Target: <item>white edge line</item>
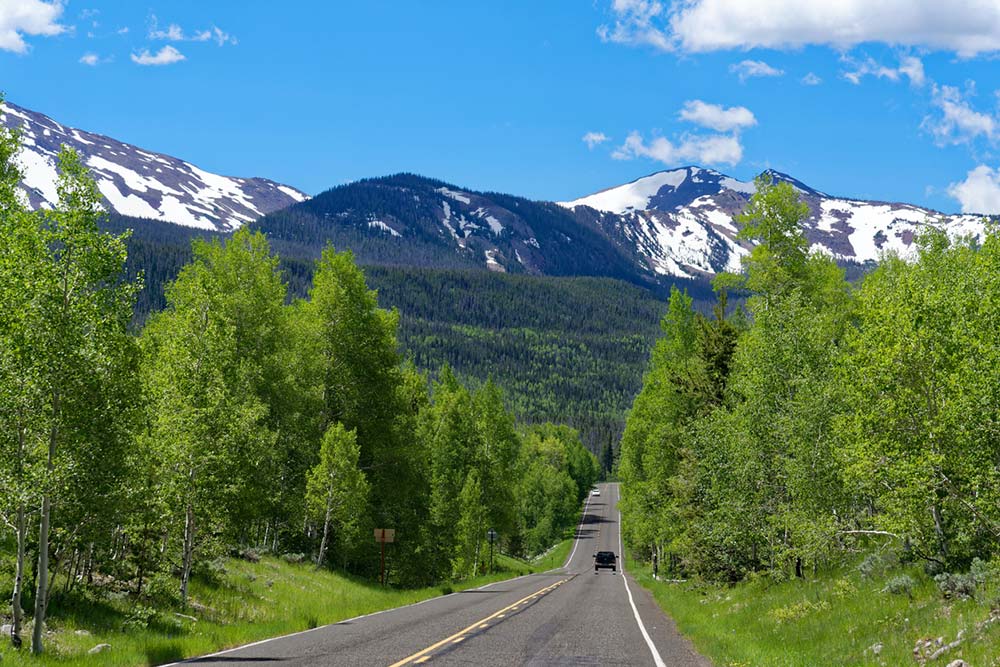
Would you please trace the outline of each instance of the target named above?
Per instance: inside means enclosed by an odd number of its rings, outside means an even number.
[[[180,661],[163,665],[160,667],[172,667],[198,660],[215,657],[278,640],[306,634],[315,631],[331,627],[336,625],[405,609],[458,594],[464,591],[458,591],[445,595],[437,596],[406,605],[378,611],[342,620],[314,628],[269,638],[227,649],[206,655],[196,656]],[[540,574],[546,574],[568,566],[574,555],[580,540],[580,531],[589,506],[590,496],[588,495],[581,518],[577,528],[574,546],[568,558],[561,567],[553,568]],[[510,583],[533,575],[528,574],[513,578],[490,583],[470,590],[482,590],[491,586],[503,583]]]
[[[172,667],[206,659],[265,644],[270,642],[297,636],[332,627],[337,625],[406,609],[462,593],[463,591],[456,591],[448,594],[432,597],[402,606],[394,607],[340,620],[335,622],[309,629],[272,637],[208,654],[191,657],[181,661],[165,664],[160,667]],[[493,582],[477,588],[464,590],[481,590],[491,586],[503,583],[508,583],[533,575],[529,574],[510,579]]]
[[[656,667],[666,667],[664,662],[647,631],[643,623],[638,611],[628,584],[624,566],[625,559],[623,547],[621,525],[621,513],[619,508],[618,512],[619,524],[619,552],[621,556],[622,570],[622,577],[633,613],[643,637],[652,655]],[[620,490],[617,494],[620,503]]]
[[[270,642],[297,636],[332,627],[341,624],[406,609],[462,593],[462,590],[444,595],[436,596],[402,606],[385,609],[345,619],[313,628],[268,638],[254,642],[234,647],[213,653],[191,657],[181,661],[165,664],[160,667],[172,667],[206,659],[265,644]],[[510,583],[534,575],[527,574],[513,578],[489,583],[476,588],[467,590],[482,590],[494,585]],[[573,556],[571,552],[570,557],[562,567],[566,567]],[[540,574],[546,574],[561,568],[554,568]],[[573,551],[575,552],[576,545],[579,541],[579,531]],[[589,506],[589,497],[587,503]],[[581,527],[583,519],[581,518]]]

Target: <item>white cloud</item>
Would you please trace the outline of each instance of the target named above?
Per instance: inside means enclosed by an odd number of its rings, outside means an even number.
[[[663,3],[656,0],[612,0],[612,10],[616,17],[615,24],[611,26],[603,25],[598,28],[598,34],[603,41],[635,45],[649,45],[660,50],[672,50],[670,39],[663,31],[654,26],[654,21],[666,15]]]
[[[802,84],[812,86],[818,85],[822,83],[822,79],[813,72],[810,72],[802,78],[801,81]]]
[[[98,55],[93,53],[85,53],[79,60],[80,63],[90,66],[96,66],[100,63],[100,59]]]
[[[60,34],[66,31],[66,27],[57,22],[63,11],[63,3],[58,0],[51,2],[44,2],[40,0],[1,0],[0,5],[0,49],[22,54],[27,52],[28,46],[23,37],[24,35],[39,36],[51,36]]]
[[[679,115],[680,119],[722,132],[737,131],[743,128],[754,126],[757,122],[753,113],[748,109],[742,106],[725,108],[721,106],[704,102],[700,100],[686,101]]]
[[[647,144],[639,132],[633,131],[627,138],[624,144],[611,153],[613,158],[619,160],[628,160],[640,157],[645,157],[656,160],[670,166],[686,162],[701,164],[723,164],[734,165],[742,159],[743,149],[738,136],[734,135],[683,135],[677,143],[662,137],[656,137]]]
[[[908,56],[901,59],[899,68],[899,72],[907,76],[913,86],[922,87],[926,81],[926,77],[922,61],[918,57]]]
[[[993,169],[983,164],[968,172],[966,179],[960,182],[950,184],[947,191],[949,195],[960,202],[963,213],[995,214],[1000,213],[1000,169]]]
[[[731,65],[729,69],[731,73],[737,74],[741,82],[745,82],[748,78],[757,77],[775,77],[784,75],[784,71],[773,67],[762,61],[744,60],[739,63]]]
[[[857,86],[865,76],[874,76],[878,78],[885,78],[895,82],[906,76],[914,87],[922,87],[926,81],[922,60],[913,56],[905,56],[900,59],[899,67],[895,68],[887,67],[876,62],[870,57],[863,61],[859,62],[849,58],[841,59],[853,68],[843,73],[843,77]]]
[[[646,44],[662,50],[679,50],[687,52],[705,52],[718,50],[764,48],[787,49],[819,44],[844,49],[868,42],[955,52],[964,58],[1000,50],[1000,3],[989,0],[883,0],[838,0],[834,2],[805,2],[795,0],[676,0],[668,11],[663,2],[652,0],[615,0],[611,6],[615,24],[601,26],[599,33],[604,40],[632,44]]]
[[[940,112],[940,116],[934,117],[929,116],[924,119],[922,127],[933,134],[937,143],[941,145],[968,143],[981,136],[991,141],[997,140],[1000,129],[1000,125],[994,116],[974,110],[964,95],[955,87],[934,85],[932,93],[932,103]]]
[[[219,46],[223,46],[228,43],[235,45],[239,42],[236,38],[214,25],[211,29],[197,30],[190,34],[185,33],[182,27],[172,22],[166,29],[160,29],[157,17],[153,14],[150,19],[150,25],[148,35],[149,39],[172,41],[176,42],[182,41],[206,42],[214,39]]]
[[[149,50],[143,49],[139,54],[133,53],[130,59],[137,64],[147,66],[152,66],[167,65],[182,61],[187,58],[171,45],[166,45],[160,51],[155,54],[151,54]]]
[[[148,35],[149,39],[176,41],[184,41],[185,39],[182,28],[176,24],[170,24],[166,30],[159,29],[157,23],[156,17],[152,16],[151,25]]]
[[[125,26],[116,31],[118,35],[124,35],[128,34],[130,30],[129,27]]]
[[[610,138],[603,133],[599,132],[588,132],[582,137],[582,141],[586,143],[589,149],[593,149],[596,146],[609,140]]]

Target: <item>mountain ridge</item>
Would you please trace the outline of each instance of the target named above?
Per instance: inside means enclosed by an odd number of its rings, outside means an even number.
[[[560,276],[571,275],[618,278],[644,287],[663,288],[676,279],[707,279],[721,271],[737,271],[753,245],[739,238],[739,217],[756,188],[753,181],[743,181],[718,171],[693,165],[663,170],[567,202],[538,201],[499,192],[481,191],[407,172],[364,179],[333,187],[311,198],[296,189],[263,178],[235,178],[209,173],[186,161],[64,125],[44,115],[7,103],[0,107],[0,123],[22,128],[23,187],[32,209],[52,207],[56,199],[55,155],[63,142],[80,151],[111,211],[119,215],[174,223],[215,232],[229,232],[247,223],[263,230],[301,257],[316,257],[325,243],[353,250],[364,263],[400,266],[482,269],[497,272]],[[768,169],[771,180],[792,183],[810,210],[802,226],[812,249],[832,255],[842,263],[866,265],[888,250],[907,256],[922,228],[931,225],[982,238],[985,223],[980,216],[947,214],[905,203],[833,197],[785,173]]]
[[[45,115],[5,101],[0,107],[0,124],[21,130],[22,146],[17,158],[23,171],[22,188],[32,209],[51,208],[58,200],[56,158],[61,145],[65,144],[77,150],[94,176],[101,194],[111,209],[118,214],[173,223],[207,230],[230,231],[267,213],[306,199],[306,194],[292,187],[261,177],[245,178],[224,176],[203,170],[191,163],[160,152],[146,150],[110,137],[67,126]]]

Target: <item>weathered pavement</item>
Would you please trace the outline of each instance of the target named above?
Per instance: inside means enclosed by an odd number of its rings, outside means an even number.
[[[396,667],[407,665],[666,665],[679,667],[710,666],[709,661],[697,655],[644,589],[628,576],[606,570],[594,574],[593,553],[601,549],[621,553],[617,484],[601,485],[601,495],[589,497],[570,558],[565,567],[425,601],[421,603],[257,643],[187,662],[202,665],[259,665],[266,662],[287,665],[389,665]]]

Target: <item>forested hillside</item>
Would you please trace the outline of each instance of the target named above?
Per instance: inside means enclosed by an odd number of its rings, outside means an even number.
[[[350,254],[326,249],[316,263],[305,298],[294,298],[265,236],[245,228],[229,238],[195,242],[190,260],[166,289],[166,305],[137,328],[132,320],[139,284],[128,277],[127,237],[100,231],[100,194],[75,151],[60,152],[59,204],[53,211],[28,212],[17,192],[16,133],[0,130],[0,234],[7,245],[0,267],[0,446],[8,454],[0,459],[0,592],[11,601],[11,638],[16,647],[30,624],[32,652],[41,653],[46,645],[45,620],[50,601],[83,586],[90,596],[120,595],[181,610],[189,605],[191,579],[210,576],[218,556],[274,552],[373,579],[379,569],[372,544],[372,528],[395,528],[393,585],[406,586],[473,576],[484,568],[486,528],[496,528],[504,551],[517,555],[536,554],[560,539],[600,471],[572,428],[551,425],[519,426],[492,382],[469,389],[445,366],[433,382],[405,361],[397,336],[398,314],[381,308]]]
[[[931,230],[918,239],[919,255],[910,263],[891,256],[854,286],[828,256],[810,252],[799,223],[808,211],[791,185],[761,183],[742,219],[742,235],[759,243],[744,264],[744,274],[724,276],[717,285],[748,289],[747,316],[726,316],[721,306],[711,318],[695,312],[689,297],[675,290],[642,390],[633,407],[622,442],[620,465],[627,542],[643,557],[655,556],[677,574],[730,582],[762,575],[777,581],[839,566],[870,554],[858,568],[866,577],[890,564],[921,564],[949,600],[974,596],[990,566],[984,563],[1000,553],[1000,279],[1000,236],[994,228],[981,245]],[[909,574],[902,574],[880,594],[906,593],[915,587]]]
[[[506,403],[519,419],[533,423],[551,421],[570,424],[579,429],[587,447],[596,453],[620,437],[627,409],[640,387],[641,375],[666,305],[661,295],[616,279],[512,275],[469,269],[418,268],[375,264],[363,267],[369,286],[377,290],[380,307],[400,310],[399,341],[418,369],[434,373],[446,362],[469,385],[478,386],[490,378],[504,390]],[[192,239],[225,239],[226,235],[112,215],[101,227],[120,234],[129,229],[127,266],[130,277],[143,273],[143,285],[137,296],[136,321],[140,325],[151,313],[166,307],[164,287],[191,258]],[[273,245],[284,249],[279,263],[291,295],[305,297],[312,280],[314,259],[291,253],[308,251],[298,246],[277,241]],[[713,297],[708,283],[677,280],[694,298],[697,309],[710,310]]]

